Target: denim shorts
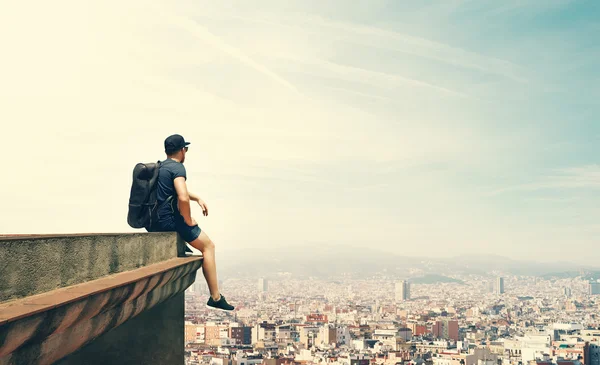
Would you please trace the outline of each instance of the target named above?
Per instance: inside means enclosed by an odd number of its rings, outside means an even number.
[[[191,226],[187,225],[181,216],[177,217],[172,215],[168,217],[162,217],[157,223],[157,230],[164,232],[174,231],[178,233],[182,238],[182,239],[188,243],[192,242],[200,236],[201,230],[198,224]]]

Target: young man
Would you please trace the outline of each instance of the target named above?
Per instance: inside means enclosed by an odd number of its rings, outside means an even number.
[[[188,150],[189,143],[181,135],[175,134],[166,138],[164,145],[167,158],[160,166],[157,185],[157,199],[158,203],[156,231],[176,231],[184,240],[203,254],[203,263],[202,268],[211,296],[206,305],[212,308],[229,311],[234,309],[219,292],[215,259],[215,245],[207,235],[199,227],[197,223],[191,215],[190,201],[196,202],[202,209],[204,217],[208,215],[208,209],[205,202],[198,196],[188,191],[186,184],[187,174],[183,164]]]

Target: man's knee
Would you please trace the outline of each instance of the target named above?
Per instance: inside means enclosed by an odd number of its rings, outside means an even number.
[[[202,232],[198,238],[193,242],[191,244],[198,249],[203,252],[206,250],[213,250],[214,252],[215,246],[215,245],[213,241],[203,232]]]
[[[215,249],[215,245],[213,241],[209,238],[208,238],[204,244],[205,249],[213,250]]]

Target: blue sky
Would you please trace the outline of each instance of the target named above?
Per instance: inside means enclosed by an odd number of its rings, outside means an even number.
[[[473,253],[494,253],[522,259],[552,260],[563,259],[592,264],[598,261],[600,164],[598,160],[600,75],[596,68],[600,57],[600,4],[595,1],[548,0],[544,1],[266,1],[204,1],[164,2],[150,8],[140,1],[81,4],[71,0],[42,5],[34,15],[27,4],[0,11],[2,36],[11,56],[2,61],[0,95],[9,103],[0,112],[8,133],[25,133],[34,149],[18,152],[26,162],[10,168],[16,179],[4,179],[0,198],[14,208],[3,208],[0,233],[128,231],[125,218],[131,168],[136,162],[162,158],[162,140],[171,133],[181,133],[192,142],[187,165],[190,188],[205,198],[212,213],[199,223],[226,253],[240,248],[311,243],[373,247],[400,254],[446,256]],[[19,147],[18,140],[9,140],[2,145],[8,155]],[[35,224],[26,219],[37,204]],[[68,170],[70,183],[63,183]]]

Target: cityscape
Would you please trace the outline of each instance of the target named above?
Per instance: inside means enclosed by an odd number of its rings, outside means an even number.
[[[600,281],[588,278],[588,273],[566,278],[511,275],[500,276],[456,275],[453,282],[434,282],[416,285],[411,278],[399,280],[381,274],[361,279],[339,277],[329,280],[317,278],[296,279],[288,273],[280,272],[269,277],[230,279],[219,282],[237,307],[233,313],[224,313],[204,308],[208,290],[201,276],[186,292],[185,352],[187,364],[236,365],[268,364],[273,365],[311,364],[368,365],[600,365]]]

